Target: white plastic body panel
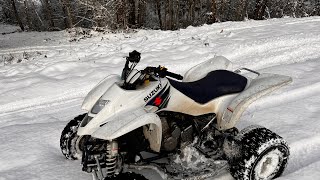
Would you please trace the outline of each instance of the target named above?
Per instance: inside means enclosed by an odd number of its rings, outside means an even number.
[[[260,75],[256,78],[252,80],[248,88],[242,92],[233,99],[230,99],[230,102],[223,105],[225,106],[220,108],[220,114],[223,110],[223,114],[221,119],[218,119],[218,129],[222,130],[228,129],[234,127],[239,120],[242,114],[249,105],[256,100],[261,97],[291,82],[292,82],[292,78],[287,76],[280,75],[274,74],[267,74],[265,73]]]
[[[89,135],[99,138],[110,140],[114,139],[142,126],[153,124],[155,130],[153,131],[144,132],[146,136],[149,133],[149,140],[151,148],[155,151],[160,150],[162,135],[162,129],[159,117],[153,113],[147,113],[147,111],[143,109],[147,103],[145,100],[146,97],[153,98],[157,93],[151,93],[155,91],[157,92],[163,89],[168,82],[167,78],[164,78],[159,81],[154,81],[150,82],[146,85],[144,85],[135,90],[125,90],[120,87],[118,83],[111,84],[101,95],[95,92],[90,95],[97,94],[98,98],[90,96],[90,98],[86,97],[87,102],[93,102],[87,108],[89,116],[94,118],[84,127],[79,126],[77,134],[80,136]],[[91,110],[95,103],[99,99],[107,100],[110,102],[97,114],[93,114]],[[121,129],[120,126],[124,126]]]
[[[91,134],[92,137],[108,140],[112,140],[117,138],[140,127],[147,125],[144,129],[144,133],[150,144],[150,148],[158,153],[160,151],[162,136],[162,130],[161,121],[159,117],[154,113],[147,113],[142,107],[131,111],[119,114],[116,114],[108,119],[108,122],[98,129]]]
[[[219,97],[212,100],[205,104],[200,104],[189,98],[171,86],[171,99],[175,99],[172,101],[170,101],[166,109],[163,110],[168,110],[176,112],[179,112],[195,116],[211,113],[215,113],[217,120],[217,126],[220,130],[224,130],[229,129],[234,127],[239,120],[242,114],[249,105],[256,100],[264,95],[270,93],[276,89],[289,83],[292,81],[291,77],[281,75],[271,74],[262,74],[254,79],[248,78],[248,83],[244,91],[240,93],[231,94]]]
[[[215,113],[218,111],[220,102],[224,99],[224,97],[220,97],[212,100],[207,103],[203,104],[200,104],[191,99],[173,87],[171,86],[170,92],[171,98],[169,98],[173,100],[169,101],[168,106],[164,109],[161,110],[163,111],[167,111],[165,110],[176,112],[178,112],[191,115],[193,116],[197,116],[210,113]]]
[[[104,79],[96,86],[91,90],[85,98],[82,105],[82,109],[88,111],[91,109],[96,102],[108,89],[108,88],[116,82],[119,82],[121,79],[119,75],[109,75]]]
[[[183,82],[190,82],[198,80],[206,76],[209,72],[220,69],[223,69],[232,71],[233,65],[232,67],[232,62],[222,56],[217,56],[213,58],[203,62],[193,67],[186,72],[183,79]]]

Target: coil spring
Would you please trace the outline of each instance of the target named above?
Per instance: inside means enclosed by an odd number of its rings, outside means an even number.
[[[117,162],[117,157],[113,156],[112,157],[111,150],[112,152],[112,148],[111,144],[110,145],[108,142],[107,147],[106,164],[105,162],[106,166],[106,170],[107,176],[110,176],[114,174],[116,170]]]

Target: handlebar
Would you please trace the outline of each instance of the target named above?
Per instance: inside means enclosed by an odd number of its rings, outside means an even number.
[[[168,76],[174,78],[178,80],[182,80],[183,78],[183,76],[182,75],[167,71],[167,68],[159,66],[160,67],[149,67],[145,68],[144,72],[145,71],[147,73],[153,72],[154,73],[159,75],[159,77],[163,77],[161,78]]]
[[[167,71],[166,70],[166,74],[165,72],[166,76],[168,76],[174,78],[178,80],[182,80],[183,78],[183,76],[179,74],[174,73]]]

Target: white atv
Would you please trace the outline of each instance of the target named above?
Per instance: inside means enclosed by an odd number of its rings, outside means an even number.
[[[93,173],[93,179],[97,180],[138,178],[142,175],[136,175],[125,172],[131,169],[151,168],[158,171],[163,178],[170,179],[199,179],[209,177],[216,177],[224,171],[228,170],[235,179],[256,180],[272,179],[281,175],[287,165],[289,154],[289,147],[283,138],[271,131],[261,126],[251,126],[239,132],[235,126],[248,105],[262,96],[292,81],[289,76],[261,73],[245,68],[232,71],[232,63],[224,57],[219,56],[202,63],[190,69],[183,77],[168,71],[163,67],[147,67],[143,70],[134,69],[140,60],[140,52],[132,51],[126,59],[126,63],[121,76],[117,75],[109,75],[88,93],[81,107],[88,112],[79,116],[69,122],[62,133],[60,141],[61,150],[67,159],[82,159],[82,171]],[[193,154],[185,154],[183,150],[193,148]],[[247,71],[246,75],[242,75],[241,71]],[[177,81],[171,78],[183,81]]]

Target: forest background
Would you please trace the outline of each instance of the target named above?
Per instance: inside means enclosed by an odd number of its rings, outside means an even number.
[[[0,0],[0,22],[11,24],[18,24],[23,31],[45,31],[62,30],[68,28],[78,27],[89,28],[97,30],[123,30],[141,28],[151,29],[174,30],[190,26],[198,26],[204,24],[209,24],[226,21],[241,21],[251,19],[260,20],[272,18],[294,17],[298,18],[303,17],[320,15],[320,0]]]

